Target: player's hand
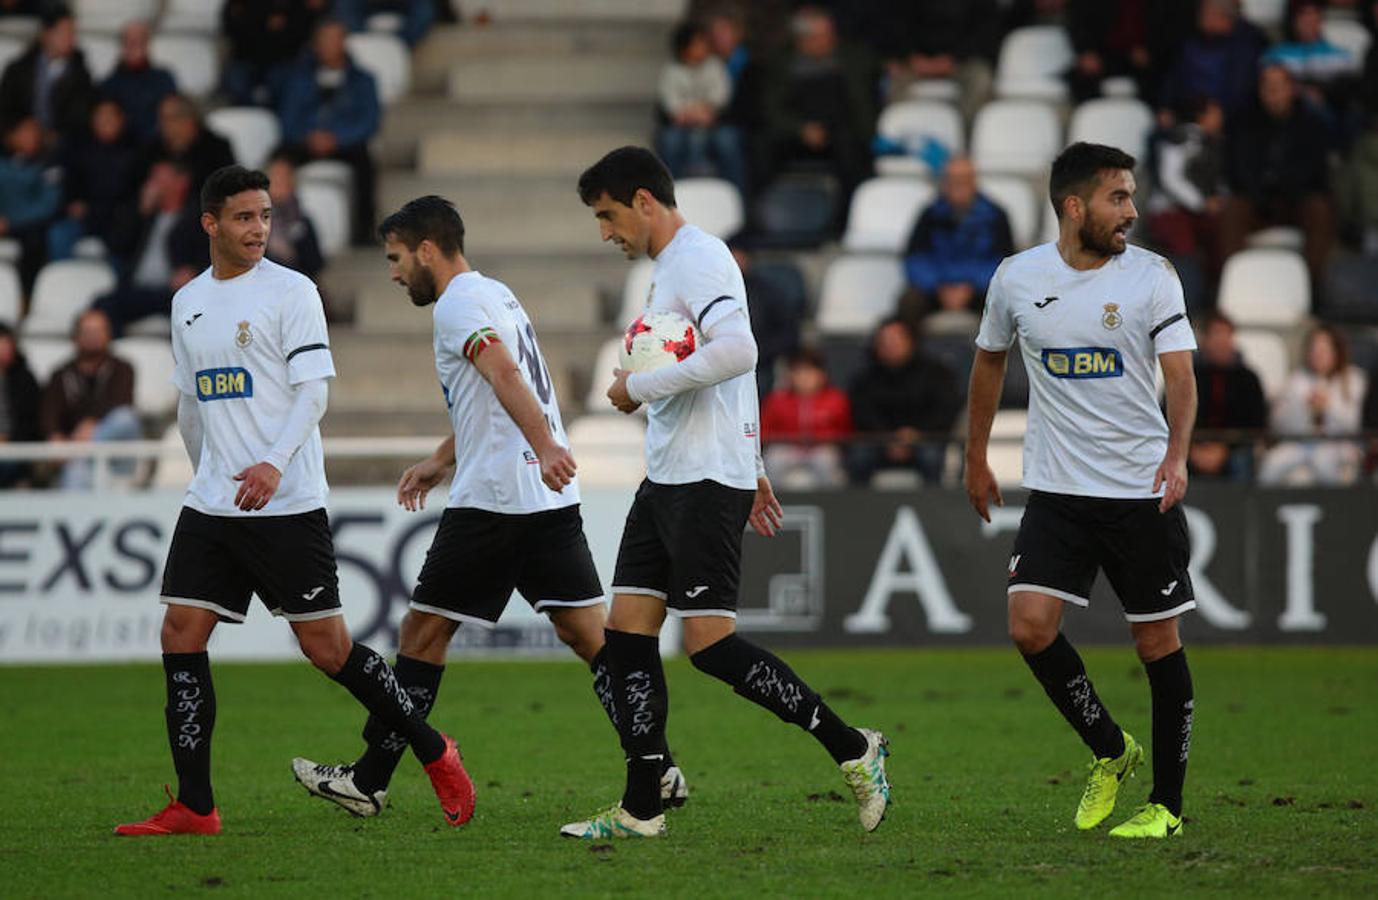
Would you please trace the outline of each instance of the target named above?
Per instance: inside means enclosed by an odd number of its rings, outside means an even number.
[[[783,508],[774,494],[768,478],[762,476],[757,479],[757,487],[748,521],[758,534],[765,537],[772,537],[781,528],[783,517]]]
[[[983,459],[978,462],[968,461],[964,478],[969,502],[981,518],[988,523],[991,521],[990,512],[990,502],[993,498],[995,506],[1004,507],[1003,498],[996,478],[987,461]]]
[[[1188,483],[1187,463],[1185,459],[1168,456],[1161,463],[1155,474],[1153,488],[1154,494],[1166,484],[1166,489],[1159,506],[1159,511],[1165,513],[1176,505],[1184,498]]]
[[[397,498],[400,505],[412,512],[424,509],[427,494],[446,476],[449,466],[438,461],[431,456],[405,470],[399,482]]]
[[[270,463],[261,462],[241,471],[232,477],[241,483],[234,501],[236,507],[245,511],[254,511],[264,508],[279,487],[282,473]]]
[[[551,448],[538,454],[542,480],[548,488],[557,493],[561,493],[564,486],[568,485],[574,477],[577,467],[576,461],[568,449],[552,442]]]
[[[627,414],[633,413],[641,404],[630,397],[627,388],[627,380],[632,372],[618,368],[613,370],[614,380],[606,394],[614,407],[620,411]]]

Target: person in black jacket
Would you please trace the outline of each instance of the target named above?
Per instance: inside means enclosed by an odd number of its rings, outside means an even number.
[[[133,138],[122,107],[115,101],[107,98],[98,101],[92,109],[89,136],[68,146],[62,156],[64,200],[66,220],[62,222],[65,252],[54,249],[54,254],[60,258],[70,255],[71,245],[82,236],[97,236],[109,247],[112,242],[119,244],[119,235],[112,237],[111,228],[116,219],[116,212],[129,196],[131,182],[139,175],[140,151]],[[50,234],[50,247],[55,238]]]
[[[854,427],[861,440],[851,448],[846,464],[852,483],[865,486],[877,470],[889,468],[914,468],[925,481],[935,483],[941,479],[947,440],[961,408],[961,393],[955,374],[946,365],[919,352],[917,335],[912,325],[897,316],[882,321],[874,336],[871,362],[853,381],[850,391]]]
[[[93,93],[91,77],[82,52],[76,44],[76,25],[70,10],[61,3],[44,8],[41,18],[41,31],[27,51],[8,65],[0,79],[0,121],[11,123],[30,116],[36,117],[54,143],[80,133],[85,126]]]
[[[16,337],[9,325],[0,322],[0,443],[39,440],[39,409],[41,393],[39,385],[17,343]],[[30,475],[31,463],[18,461],[0,462],[0,488],[13,486]]]
[[[1206,314],[1200,328],[1200,351],[1195,362],[1198,402],[1195,430],[1203,434],[1213,430],[1264,429],[1268,421],[1268,408],[1259,378],[1242,360],[1234,344],[1234,323],[1219,311]],[[1253,442],[1212,440],[1208,436],[1191,444],[1189,464],[1193,474],[1239,481],[1251,481],[1254,465]]]
[[[1102,82],[1108,77],[1129,77],[1135,81],[1138,96],[1151,105],[1156,104],[1158,86],[1175,50],[1191,30],[1195,0],[1123,0],[1109,4],[1103,0],[1068,0],[1065,14],[1067,31],[1075,54],[1075,63],[1066,75],[1073,100],[1078,103],[1100,95]]]
[[[136,178],[142,181],[157,162],[173,162],[185,168],[192,177],[191,190],[193,195],[198,195],[207,177],[216,170],[235,163],[232,147],[224,137],[207,128],[195,103],[180,92],[164,96],[158,107],[158,135],[144,150]]]

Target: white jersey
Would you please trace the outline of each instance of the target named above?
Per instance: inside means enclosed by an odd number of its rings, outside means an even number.
[[[1153,477],[1167,450],[1168,428],[1157,400],[1158,354],[1194,350],[1197,345],[1186,313],[1181,285],[1173,266],[1162,256],[1132,245],[1097,269],[1082,272],[1067,265],[1052,242],[1007,258],[993,276],[976,345],[989,352],[1005,351],[1018,338],[1030,386],[1029,417],[1024,440],[1024,487],[1040,491],[1101,498],[1153,498]]]
[[[295,384],[335,375],[321,299],[310,278],[265,258],[250,270],[231,279],[217,280],[209,268],[179,289],[171,304],[173,383],[183,393],[197,399],[204,435],[199,464],[184,501],[187,506],[208,515],[253,517],[291,515],[325,507],[327,491],[320,434],[316,428],[283,471],[278,490],[262,510],[247,512],[235,507],[234,498],[240,485],[232,476],[262,461],[280,437],[295,399]]]
[[[566,507],[579,502],[577,478],[557,494],[543,483],[536,454],[500,402],[493,389],[473,363],[490,343],[500,342],[507,347],[544,412],[555,441],[568,447],[554,386],[536,340],[535,331],[523,307],[505,285],[474,270],[454,276],[434,305],[434,349],[436,366],[455,435],[456,468],[447,505],[452,508],[475,508],[505,514],[525,514]]]
[[[661,484],[680,484],[711,480],[732,488],[752,490],[756,489],[759,419],[756,374],[752,371],[710,386],[649,403],[646,445],[648,480]],[[645,311],[671,310],[695,322],[705,333],[719,320],[736,312],[748,316],[746,292],[742,273],[724,242],[695,226],[683,224],[657,257]]]

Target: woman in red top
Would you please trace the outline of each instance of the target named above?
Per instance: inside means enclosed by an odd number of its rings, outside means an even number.
[[[761,427],[767,473],[773,482],[796,488],[843,485],[845,481],[838,442],[847,439],[853,432],[849,400],[845,392],[830,383],[821,354],[816,349],[804,347],[790,357],[785,385],[769,394],[763,405]]]

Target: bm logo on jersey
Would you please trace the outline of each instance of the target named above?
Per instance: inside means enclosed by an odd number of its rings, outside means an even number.
[[[196,373],[196,384],[198,400],[207,401],[253,397],[253,380],[250,372],[240,366],[202,370]]]
[[[1054,377],[1074,379],[1087,379],[1120,377],[1124,374],[1121,353],[1115,348],[1082,347],[1062,349],[1045,349],[1042,353],[1042,360],[1045,370]]]

